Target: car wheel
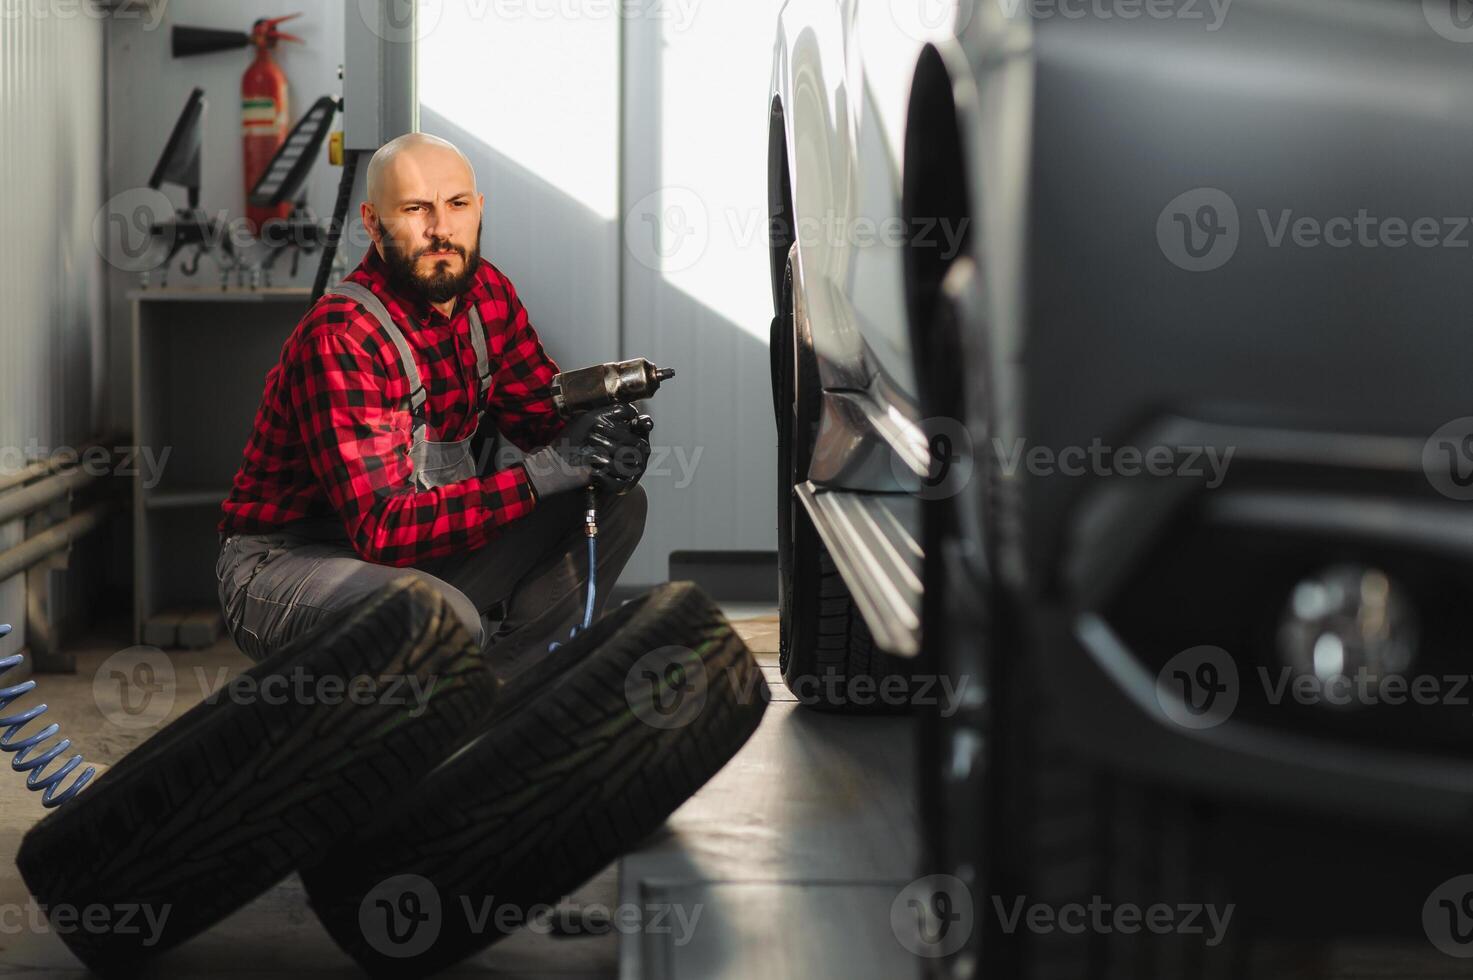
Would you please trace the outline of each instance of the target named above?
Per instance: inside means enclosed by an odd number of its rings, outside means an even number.
[[[984,459],[973,471],[973,481],[959,493],[922,499],[922,568],[921,651],[916,670],[924,676],[941,678],[938,687],[953,694],[923,706],[918,718],[917,764],[924,876],[942,875],[940,889],[964,891],[978,910],[980,873],[983,745],[987,727],[986,658],[995,652],[1003,624],[996,620],[990,575],[980,553],[982,542],[992,539],[971,528],[979,511],[967,495],[982,492],[989,476]],[[956,304],[938,293],[938,301],[925,305],[926,326],[914,332],[912,343],[917,355],[920,406],[924,417],[967,420],[967,396]],[[980,929],[968,928],[962,941],[938,947],[932,963],[936,975],[970,976],[975,972]],[[957,258],[950,275],[955,283],[973,273],[970,258]]]
[[[778,539],[780,607],[779,663],[784,681],[801,703],[820,709],[856,713],[881,713],[904,709],[907,705],[885,704],[883,698],[869,696],[890,676],[909,677],[909,662],[879,650],[835,564],[793,489],[806,480],[819,421],[821,383],[814,357],[806,341],[809,332],[794,313],[800,308],[792,245],[786,262],[780,310],[771,327],[772,377],[778,436]],[[860,677],[865,679],[866,697],[849,697]]]

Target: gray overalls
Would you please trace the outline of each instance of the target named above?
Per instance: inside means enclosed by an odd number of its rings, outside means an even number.
[[[368,287],[345,279],[327,290],[327,294],[344,296],[359,302],[377,321],[396,347],[410,387],[410,408],[414,425],[409,456],[414,470],[414,480],[420,489],[429,489],[456,483],[476,475],[476,464],[471,445],[474,434],[458,441],[430,441],[425,436],[426,426],[423,409],[427,394],[407,341],[378,297]],[[484,329],[475,304],[469,304],[471,338],[476,357],[476,369],[479,382],[478,406],[483,406],[492,380]],[[478,428],[485,408],[478,408],[475,428]]]

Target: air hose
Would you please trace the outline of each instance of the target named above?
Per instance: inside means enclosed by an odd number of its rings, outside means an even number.
[[[586,489],[587,508],[584,521],[588,547],[588,570],[584,616],[581,624],[575,624],[567,635],[570,640],[582,629],[587,629],[592,623],[595,608],[596,588],[596,546],[598,530],[597,519],[596,490],[591,486]],[[554,650],[560,645],[560,641],[552,641],[548,647],[549,651]]]

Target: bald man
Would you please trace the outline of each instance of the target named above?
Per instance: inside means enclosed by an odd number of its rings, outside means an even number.
[[[258,661],[398,576],[414,575],[444,595],[484,651],[514,637],[519,651],[566,638],[582,618],[587,565],[582,486],[600,487],[597,613],[642,534],[647,501],[638,483],[648,458],[650,419],[624,406],[565,420],[555,411],[550,384],[559,367],[546,354],[512,283],[479,252],[484,202],[468,159],[449,141],[412,133],[382,146],[370,160],[361,218],[373,241],[357,268],[309,309],[282,348],[279,363],[268,373],[255,423],[219,522],[218,592],[227,627],[239,648]],[[499,471],[481,464],[470,448],[477,433],[500,432],[526,455]],[[493,633],[489,613],[504,612]]]

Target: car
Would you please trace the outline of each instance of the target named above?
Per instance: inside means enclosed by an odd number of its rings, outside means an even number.
[[[959,5],[946,1],[907,11],[914,5],[848,0],[787,0],[778,18],[769,106],[769,237],[774,314],[771,330],[772,380],[778,440],[778,548],[781,602],[780,659],[784,680],[801,702],[821,708],[857,712],[904,709],[919,646],[921,566],[919,504],[933,469],[927,433],[921,424],[904,290],[904,241],[914,236],[900,217],[901,171],[909,86],[920,51],[930,38],[950,35]],[[920,235],[940,239],[943,230],[925,227]]]
[[[1456,94],[1473,83],[1473,60],[1428,3],[1242,0],[1217,8],[1188,0],[1158,5],[975,4],[916,57],[901,162],[901,218],[969,221],[965,248],[954,257],[909,244],[902,250],[911,364],[908,421],[954,420],[969,472],[949,493],[917,497],[919,613],[916,666],[981,681],[955,712],[922,716],[920,764],[932,963],[937,976],[1033,978],[1328,975],[1340,944],[1398,944],[1402,976],[1416,957],[1473,956],[1473,904],[1468,815],[1473,812],[1473,718],[1465,705],[1473,560],[1468,507],[1473,440],[1463,369],[1473,356],[1466,180],[1473,157],[1473,108]],[[835,557],[859,547],[823,537]]]

